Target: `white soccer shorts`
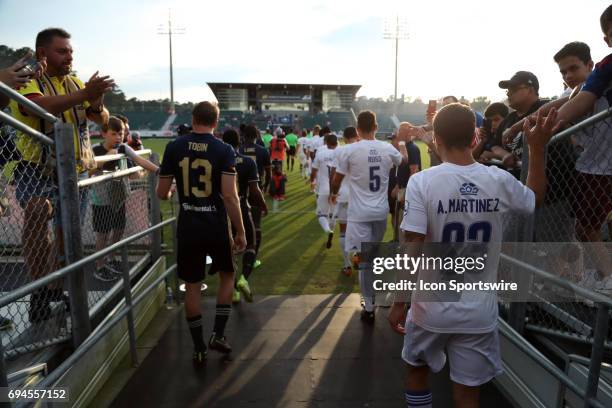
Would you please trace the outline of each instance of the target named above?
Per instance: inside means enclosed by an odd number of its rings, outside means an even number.
[[[380,242],[383,240],[387,225],[387,220],[361,222],[347,221],[346,242],[345,250],[352,253],[357,252],[361,252],[361,244],[369,242]]]
[[[402,353],[403,360],[413,366],[422,366],[426,365],[435,373],[441,371],[445,364],[448,355],[450,371],[450,377],[453,382],[467,386],[478,386],[483,384],[503,373],[498,332],[497,328],[491,332],[475,334],[469,333],[440,333],[428,331],[412,322],[409,315],[406,322],[406,333]]]

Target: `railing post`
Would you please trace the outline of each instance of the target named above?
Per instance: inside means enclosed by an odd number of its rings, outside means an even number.
[[[157,174],[150,172],[148,175],[148,188],[150,207],[150,225],[153,226],[161,222],[160,205],[160,201],[156,194]],[[152,247],[151,252],[152,258],[152,262],[155,262],[161,255],[161,230],[157,230],[152,233]],[[156,164],[159,164],[159,158],[156,153],[152,153],[149,160]]]
[[[609,320],[608,309],[605,305],[599,303],[597,306],[597,311],[595,319],[594,335],[589,368],[587,382],[587,386],[585,394],[586,399],[585,404],[585,408],[589,408],[591,406],[588,401],[588,399],[596,397],[598,388],[601,367],[604,351],[604,343],[607,337]]]
[[[59,195],[64,252],[67,265],[75,262],[83,258],[80,212],[80,199],[76,167],[73,126],[72,124],[57,123],[54,125]],[[78,347],[87,337],[91,331],[91,324],[89,319],[88,300],[85,276],[85,267],[75,271],[69,275],[69,288],[73,343],[74,347]]]
[[[4,348],[0,339],[0,387],[4,388],[8,388],[8,376],[4,356]],[[11,402],[0,403],[0,408],[11,408]]]
[[[122,267],[123,283],[125,302],[128,309],[127,315],[127,319],[129,342],[130,352],[133,366],[136,367],[138,364],[138,357],[136,347],[136,334],[135,329],[132,297],[131,290],[131,282],[129,274],[129,267],[127,246],[124,245],[121,249]]]
[[[176,304],[180,306],[181,300],[181,294],[179,288],[179,283],[178,272],[175,272],[173,277],[174,283],[174,299]],[[174,221],[171,225],[172,235],[172,246],[175,259],[176,259],[177,239],[177,226],[178,220],[176,217]]]

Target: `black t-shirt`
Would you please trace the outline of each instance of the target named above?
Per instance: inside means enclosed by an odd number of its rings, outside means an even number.
[[[240,154],[247,156],[254,160],[256,162],[257,170],[260,178],[262,178],[264,173],[265,168],[271,166],[270,155],[266,148],[254,143],[253,143],[240,146],[239,151]]]
[[[213,236],[218,233],[227,234],[227,218],[221,191],[221,182],[222,174],[235,175],[235,151],[231,146],[216,138],[211,134],[204,134],[190,133],[169,143],[166,147],[160,170],[160,177],[175,177],[180,205],[178,228],[186,228]]]
[[[240,199],[247,199],[249,191],[249,184],[252,182],[258,182],[259,180],[257,172],[257,166],[254,160],[247,156],[237,153],[236,156],[236,169],[238,180],[238,191]]]
[[[493,146],[502,146],[502,136],[504,131],[512,126],[525,117],[535,112],[542,106],[548,102],[547,100],[538,99],[529,109],[525,115],[521,115],[516,111],[510,113],[499,125],[492,139],[487,147],[489,148]]]
[[[420,172],[421,168],[420,149],[412,142],[408,142],[406,145],[408,156],[408,162],[400,164],[399,168],[395,165],[390,171],[388,189],[389,187],[388,193],[390,194],[394,187],[397,185],[401,188],[406,188],[410,175],[410,165],[417,165]]]

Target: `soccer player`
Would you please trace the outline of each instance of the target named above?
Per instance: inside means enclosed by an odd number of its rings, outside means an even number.
[[[347,225],[347,219],[349,192],[348,183],[342,183],[337,196],[330,195],[331,202],[334,208],[333,217],[334,222],[339,223],[340,233],[340,248],[342,252],[344,261],[342,271],[345,276],[352,276],[352,271],[350,255],[346,248],[345,241],[345,237]],[[345,146],[340,146],[334,150],[334,158],[331,165],[330,180],[333,180],[334,175],[338,166],[338,162],[344,151],[347,146],[360,140],[355,127],[351,126],[344,129],[343,136]]]
[[[307,135],[306,130],[304,130],[301,137],[297,141],[298,153],[297,151],[300,170],[300,174],[304,179],[308,179],[310,177],[309,160],[308,162],[307,149],[308,139]]]
[[[487,263],[494,271],[497,267],[502,237],[502,223],[504,214],[510,211],[532,213],[544,199],[547,185],[544,162],[545,146],[552,136],[556,113],[553,108],[546,120],[539,114],[535,128],[523,127],[529,146],[529,167],[526,187],[509,173],[494,166],[489,167],[476,162],[470,154],[475,125],[475,115],[468,107],[455,103],[444,107],[437,114],[433,123],[435,144],[443,164],[415,174],[409,179],[406,194],[406,213],[401,226],[406,242],[410,242],[409,254],[421,254],[420,242],[491,242],[486,251]],[[498,335],[496,325],[498,313],[496,296],[481,292],[471,292],[468,300],[465,292],[460,299],[450,302],[436,301],[418,302],[419,291],[412,294],[411,306],[407,316],[404,296],[397,296],[388,317],[389,323],[394,330],[405,335],[402,356],[408,366],[405,384],[406,407],[432,407],[432,398],[428,382],[429,371],[438,372],[444,367],[448,355],[455,407],[477,407],[479,399],[479,387],[502,372]],[[478,202],[491,202],[499,204],[476,208],[460,205],[461,211],[452,210],[451,202],[468,199]]]
[[[231,353],[231,348],[224,335],[225,326],[230,317],[234,275],[233,252],[242,252],[246,245],[245,231],[242,219],[236,185],[235,154],[234,149],[212,135],[219,118],[219,110],[216,104],[208,102],[197,103],[192,112],[193,133],[175,139],[166,146],[157,187],[157,196],[163,200],[170,198],[172,181],[176,180],[180,206],[177,230],[176,258],[178,275],[186,284],[185,305],[185,314],[194,345],[194,364],[202,364],[207,357],[207,348],[203,339],[200,297],[201,283],[205,276],[206,256],[210,255],[212,263],[209,273],[219,272],[220,280],[213,331],[208,344],[210,348],[225,353]],[[234,239],[229,234],[228,215],[236,232]]]
[[[389,172],[392,167],[408,161],[408,156],[406,148],[406,140],[399,136],[399,151],[387,142],[379,141],[375,137],[378,126],[375,113],[368,111],[361,111],[357,119],[360,142],[346,146],[337,164],[336,172],[332,181],[332,195],[337,195],[344,178],[348,184],[349,190],[348,223],[346,233],[346,250],[359,256],[362,243],[382,241],[386,229],[389,210],[387,193],[388,187]],[[361,318],[368,323],[373,323],[375,317],[374,310],[375,301],[372,283],[373,279],[373,273],[369,265],[364,262],[360,262],[358,267],[361,292],[364,299],[364,303]]]
[[[297,147],[298,137],[293,131],[286,135],[285,140],[288,146],[287,167],[288,171],[293,171],[296,153],[297,151]]]
[[[268,150],[255,142],[258,136],[258,131],[255,126],[249,125],[244,129],[245,144],[240,146],[239,153],[250,157],[255,160],[258,172],[260,189],[263,191],[267,191],[271,178],[271,165],[270,156]],[[261,222],[263,207],[251,203],[251,212],[255,229],[256,240],[255,251],[257,257],[261,243],[262,237]],[[253,268],[258,267],[262,261],[256,260]],[[265,180],[262,185],[262,179]]]
[[[319,125],[316,125],[313,129],[313,135],[310,139],[308,145],[308,156],[309,156],[312,161],[316,152],[316,151],[320,145],[323,145],[323,141],[320,135],[321,129]]]
[[[338,144],[336,135],[332,134],[325,135],[326,149],[320,148],[312,163],[312,170],[310,179],[317,195],[316,205],[317,203],[316,214],[319,222],[323,230],[328,236],[326,248],[331,248],[334,232],[334,224],[332,216],[333,212],[333,208],[330,204],[330,181],[329,176],[332,162],[334,158],[334,150]]]
[[[238,152],[240,141],[238,133],[232,129],[224,131],[223,137],[223,141],[233,147],[236,151],[236,169],[238,181],[238,192],[243,223],[245,228],[247,244],[246,249],[242,259],[242,273],[239,279],[236,279],[232,301],[234,303],[239,303],[241,292],[247,302],[252,302],[253,298],[248,280],[252,272],[256,256],[255,246],[256,242],[255,229],[251,213],[250,201],[260,208],[263,216],[267,215],[267,206],[264,199],[263,194],[259,187],[259,180],[256,163],[253,159]]]

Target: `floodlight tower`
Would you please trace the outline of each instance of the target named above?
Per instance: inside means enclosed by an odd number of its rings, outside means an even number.
[[[171,22],[171,11],[169,8],[168,17],[168,22],[167,27],[161,24],[158,28],[158,34],[164,35],[168,35],[169,43],[169,62],[170,84],[170,110],[173,114],[175,110],[174,96],[173,73],[173,67],[172,44],[172,35],[177,35],[186,33],[184,28],[177,28],[173,29]]]
[[[408,39],[409,37],[407,29],[407,20],[404,18],[400,19],[399,15],[396,15],[395,19],[390,19],[385,21],[385,27],[383,37],[385,39],[395,40],[395,71],[394,94],[394,102],[397,102],[397,89],[398,67],[398,55],[399,41],[401,40]]]

